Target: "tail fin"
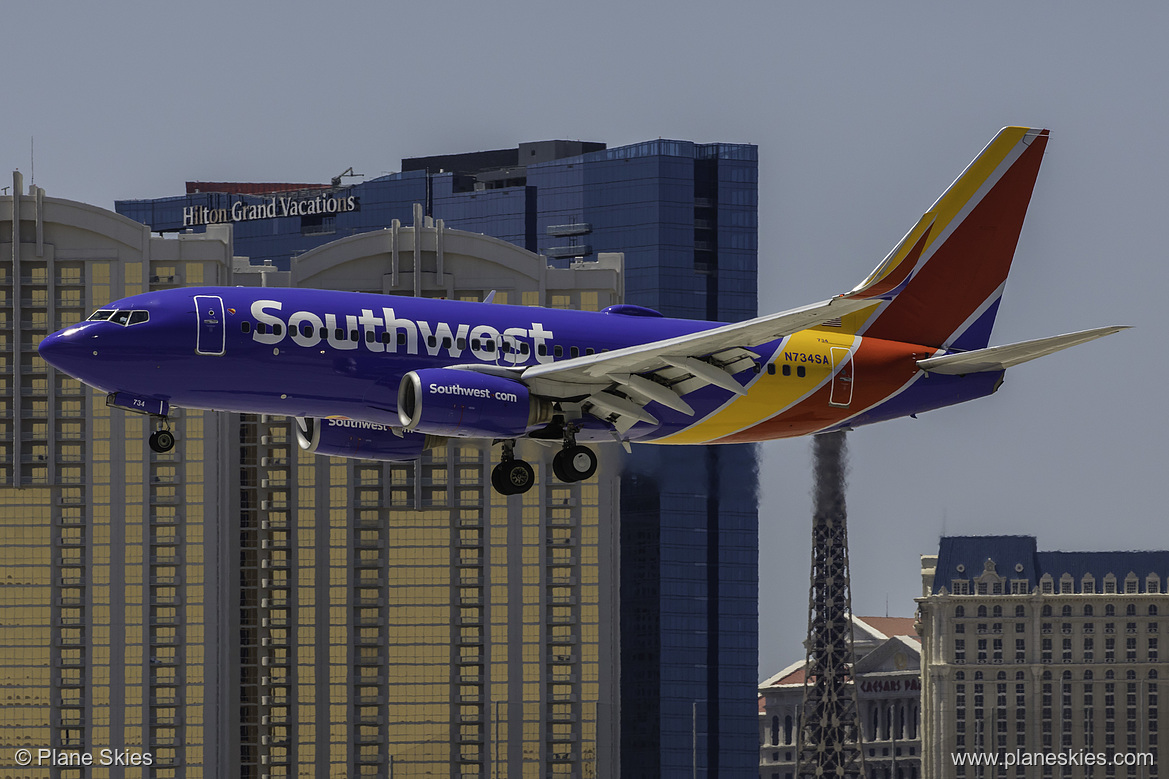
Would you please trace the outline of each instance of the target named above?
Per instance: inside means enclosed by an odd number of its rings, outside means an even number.
[[[968,350],[986,347],[1048,138],[1048,131],[1009,126],[1000,131],[879,266],[864,282],[844,297],[882,299],[878,305],[852,315],[844,326],[857,334],[954,350]]]

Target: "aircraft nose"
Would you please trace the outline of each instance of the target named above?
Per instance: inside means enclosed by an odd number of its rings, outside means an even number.
[[[84,328],[75,326],[56,332],[45,337],[38,346],[38,353],[48,364],[76,378],[86,355],[92,352],[92,339],[82,332]]]

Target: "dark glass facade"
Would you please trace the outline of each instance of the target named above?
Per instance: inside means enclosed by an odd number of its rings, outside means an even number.
[[[677,317],[738,321],[757,315],[757,149],[752,145],[708,144],[662,139],[632,145],[561,156],[575,147],[562,141],[520,145],[515,166],[486,172],[472,166],[488,153],[403,161],[404,172],[329,191],[332,196],[357,199],[355,210],[234,222],[236,253],[285,267],[297,254],[347,235],[390,227],[393,219],[409,225],[416,202],[449,227],[487,234],[540,253],[557,265],[607,252],[625,253],[625,300]],[[754,446],[638,447],[626,459],[621,518],[621,726],[622,776],[631,777],[674,776],[696,768],[706,776],[754,775],[757,770],[758,541],[757,478]],[[116,211],[161,231],[183,230],[184,209],[200,206],[230,214],[234,202],[263,203],[271,197],[222,193],[198,193],[175,198],[117,202]]]

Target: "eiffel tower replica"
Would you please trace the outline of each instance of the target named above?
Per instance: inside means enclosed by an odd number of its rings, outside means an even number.
[[[845,433],[836,432],[815,436],[813,446],[816,477],[808,629],[804,692],[799,739],[797,777],[864,779],[864,768],[856,687],[851,682],[854,659],[845,502]]]

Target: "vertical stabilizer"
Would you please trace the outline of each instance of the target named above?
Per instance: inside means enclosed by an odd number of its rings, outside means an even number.
[[[846,297],[881,298],[874,307],[845,318],[844,326],[860,335],[958,350],[986,347],[1048,138],[1048,131],[1007,126],[987,146],[924,215],[880,266]]]

